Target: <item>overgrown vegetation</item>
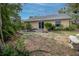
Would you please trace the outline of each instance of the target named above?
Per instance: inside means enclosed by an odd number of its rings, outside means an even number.
[[[11,4],[8,4],[8,3],[2,3],[0,4],[0,40],[1,42],[0,42],[0,49],[2,50],[0,51],[0,55],[24,55],[24,52],[22,51],[22,54],[21,51],[19,51],[17,49],[16,50],[14,46],[10,45],[11,44],[5,43],[6,41],[11,40],[12,37],[16,34],[17,31],[19,31],[21,29],[21,18],[19,14],[21,12],[22,9],[21,8],[22,5],[21,4],[19,4],[18,3],[16,4],[16,3],[11,3]],[[22,42],[21,42],[22,43]],[[2,43],[2,44],[1,44]],[[17,46],[17,45],[16,46]]]
[[[32,26],[30,22],[26,23],[26,28],[27,30],[31,30],[32,28]]]
[[[53,25],[50,23],[45,23],[45,26],[48,31],[53,30],[57,31],[58,30],[64,30],[64,29],[63,25],[57,26]]]
[[[57,31],[63,30],[63,31],[67,30],[65,31],[71,31],[75,30],[79,28],[79,25],[77,24],[70,24],[69,27],[63,27],[63,25],[57,26],[53,25],[50,23],[45,23],[45,26],[48,31],[52,30]]]
[[[21,10],[21,4],[12,4],[4,3],[6,4],[2,3],[0,5],[0,13],[1,17],[0,15],[1,24],[0,29],[1,27],[0,32],[1,30],[0,35],[0,39],[1,37],[2,41],[7,41],[9,39],[11,39],[9,38],[17,32],[17,31],[21,29],[21,19],[19,15],[19,13]]]
[[[79,30],[79,24],[76,24],[76,25]]]
[[[54,29],[56,27],[50,23],[45,23],[45,28],[49,31]]]
[[[9,43],[8,42],[0,52],[0,55],[5,56],[29,56],[30,54],[30,52],[26,50],[25,51],[25,46],[23,40],[17,40],[15,44]]]
[[[59,10],[59,13],[64,14],[66,14],[70,16],[71,17],[71,21],[73,21],[76,25],[76,20],[78,20],[79,18],[79,3],[70,3],[72,4],[68,3],[67,3],[65,7]]]
[[[74,24],[70,25],[70,26],[65,28],[65,30],[70,31],[76,30],[77,29],[77,25],[75,24]]]
[[[55,26],[55,29],[53,30],[59,31],[60,30],[64,30],[64,29],[63,25],[59,25],[61,26]]]

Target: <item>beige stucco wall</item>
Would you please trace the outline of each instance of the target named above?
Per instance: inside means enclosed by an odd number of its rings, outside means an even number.
[[[37,21],[32,21],[34,22],[30,22],[33,28],[35,28],[39,29],[39,24],[38,26],[39,22]]]
[[[61,23],[64,27],[69,27],[69,20],[62,20]]]
[[[33,28],[35,28],[39,29],[39,22],[37,21],[31,21],[33,22],[29,22],[31,23]],[[69,20],[62,20],[61,23],[64,27],[68,27],[69,25]],[[47,23],[47,22],[52,24],[55,25],[55,21],[51,20],[49,21],[44,21],[44,24]]]
[[[39,29],[39,21],[31,21],[33,22],[29,22],[31,23],[33,28],[35,28]],[[44,24],[47,23],[55,24],[55,21],[44,21]]]
[[[54,20],[51,20],[43,22],[46,23],[52,23],[50,24],[55,25],[55,21]]]

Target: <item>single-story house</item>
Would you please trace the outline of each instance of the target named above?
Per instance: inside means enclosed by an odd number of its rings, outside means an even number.
[[[44,26],[45,23],[50,23],[54,25],[59,26],[61,23],[64,27],[68,27],[69,25],[70,19],[71,19],[68,15],[64,14],[61,14],[57,15],[51,15],[45,16],[33,17],[30,18],[25,21],[26,23],[29,22],[31,23],[33,28],[40,29],[46,28]]]

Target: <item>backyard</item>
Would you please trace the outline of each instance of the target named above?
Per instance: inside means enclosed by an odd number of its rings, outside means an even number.
[[[25,50],[29,51],[31,53],[29,55],[35,56],[33,55],[38,56],[54,56],[59,55],[59,56],[63,55],[67,56],[72,55],[79,55],[79,52],[74,49],[69,48],[71,47],[68,37],[70,36],[68,35],[74,35],[78,33],[79,32],[76,32],[72,31],[74,32],[66,31],[54,31],[46,33],[38,32],[32,32],[20,31],[21,34],[16,36],[20,36],[16,38],[18,39],[17,40],[15,40],[11,41],[10,40],[10,44],[14,43],[13,44],[17,42],[15,41],[19,40],[22,42],[20,43],[24,43],[24,46]],[[21,45],[20,48],[21,49],[23,49]]]
[[[6,3],[1,3],[0,6],[0,16],[1,14],[0,19],[0,56],[64,56],[62,55],[67,56],[74,56],[74,55],[78,56],[79,54],[79,38],[75,36],[77,36],[78,33],[78,36],[79,36],[79,4],[78,3],[72,4],[74,3],[70,4],[69,3],[67,4],[51,4],[53,3],[49,4],[45,4],[45,7],[43,3],[42,5],[38,4],[30,4],[32,3],[27,4],[23,3],[24,4],[16,3],[10,3],[12,4]],[[71,36],[74,36],[72,37],[71,37],[69,41],[69,37]],[[56,7],[54,6],[60,6],[58,7],[54,8]],[[54,14],[54,10],[55,12],[57,14]],[[31,13],[30,15],[30,11],[32,11]],[[77,38],[76,39],[74,38],[73,37],[75,37]],[[71,38],[74,39],[72,41]]]

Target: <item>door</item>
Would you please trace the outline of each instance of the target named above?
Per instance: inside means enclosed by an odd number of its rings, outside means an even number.
[[[39,29],[43,29],[44,27],[44,21],[39,21]]]

